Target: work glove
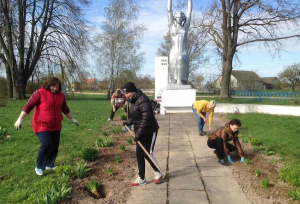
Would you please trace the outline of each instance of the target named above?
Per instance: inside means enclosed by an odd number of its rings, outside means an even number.
[[[242,157],[241,158],[240,162],[243,163],[244,163],[245,159],[246,158]]]
[[[21,128],[23,121],[24,120],[19,117],[15,123],[14,126],[17,130]]]
[[[124,123],[123,121],[123,126],[126,126],[124,125],[129,126],[130,126],[130,125],[126,120]]]
[[[229,163],[233,164],[234,163],[231,158],[231,156],[228,156],[227,158]]]
[[[78,121],[76,119],[72,118],[71,121],[77,126],[79,126]]]
[[[140,140],[140,137],[136,136],[135,135],[134,141],[137,142]]]

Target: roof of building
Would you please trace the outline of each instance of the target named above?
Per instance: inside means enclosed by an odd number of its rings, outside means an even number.
[[[255,72],[251,71],[246,71],[236,70],[232,70],[231,74],[238,80],[241,81],[250,81],[248,80],[255,81],[262,81],[262,80]]]
[[[263,81],[264,82],[268,84],[272,84],[277,80],[278,81],[277,77],[261,77],[261,78]]]

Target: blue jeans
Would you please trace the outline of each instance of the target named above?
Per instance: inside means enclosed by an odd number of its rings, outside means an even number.
[[[192,110],[197,119],[197,122],[199,133],[202,133],[203,132],[204,122],[203,118],[198,115],[200,114],[198,114],[196,109],[193,108],[193,104],[192,106]],[[202,113],[204,117],[206,117],[206,113],[202,112],[200,113]]]
[[[46,166],[49,167],[54,167],[54,164],[58,153],[58,149],[60,140],[60,130],[58,131],[47,131],[36,133],[40,141],[41,145],[39,149],[37,160],[37,168],[42,169],[44,170]]]

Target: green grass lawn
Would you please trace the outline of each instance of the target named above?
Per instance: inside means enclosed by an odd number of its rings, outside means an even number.
[[[7,128],[7,132],[10,134],[11,138],[7,139],[0,138],[0,177],[9,173],[9,175],[0,180],[0,203],[14,203],[25,202],[31,194],[39,190],[38,185],[47,177],[51,177],[55,178],[55,173],[45,177],[40,177],[36,175],[34,169],[36,165],[36,159],[40,143],[37,137],[33,132],[31,123],[33,112],[24,120],[21,130],[15,130],[13,126],[27,100],[10,100],[6,107],[0,107],[0,126]],[[66,116],[63,121],[63,128],[61,134],[61,140],[59,149],[59,153],[56,164],[68,164],[72,163],[80,157],[82,150],[88,147],[92,147],[95,140],[102,132],[101,128],[106,124],[110,114],[111,109],[110,100],[106,100],[106,96],[96,95],[88,95],[86,96],[78,95],[67,97],[67,103],[74,117],[79,123],[78,127],[73,124]],[[118,111],[115,117],[124,112]]]
[[[300,134],[300,117],[290,116],[279,116],[275,115],[250,113],[248,114],[228,114],[230,119],[236,118],[240,119],[242,123],[242,127],[240,129],[240,137],[247,137],[249,136],[253,138],[259,139],[264,147],[268,148],[269,151],[273,151],[281,156],[284,162],[288,165],[299,165],[300,161],[300,142],[299,138]]]

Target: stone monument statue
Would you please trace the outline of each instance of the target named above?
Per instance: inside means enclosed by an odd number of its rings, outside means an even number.
[[[169,57],[169,73],[171,80],[171,84],[180,84],[184,85],[188,84],[189,66],[189,57],[187,48],[186,43],[187,45],[187,40],[188,30],[190,25],[192,8],[192,0],[188,0],[188,10],[186,16],[182,11],[178,12],[177,11],[173,17],[172,4],[172,0],[168,0],[168,23],[171,36],[172,40],[172,46],[171,51]]]

